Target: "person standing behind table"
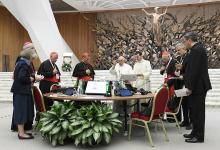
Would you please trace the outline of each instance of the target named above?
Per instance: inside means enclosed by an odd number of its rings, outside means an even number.
[[[37,77],[35,77],[35,71],[33,63],[34,60],[37,59],[38,56],[37,55],[33,44],[29,42],[26,42],[23,47],[23,50],[17,58],[16,61],[15,66],[17,63],[17,61],[18,63],[24,54],[25,53],[29,51],[32,53],[33,53],[33,54],[30,60],[31,72],[31,77],[35,78],[34,79],[32,83],[33,85],[36,79],[36,81],[38,81],[41,79]],[[17,131],[18,129],[17,130],[17,126],[14,122],[14,115],[12,116],[11,131]],[[28,122],[24,124],[24,129],[27,130],[31,130],[32,128],[32,126],[33,122]],[[14,80],[14,77],[13,78]]]
[[[137,56],[137,61],[135,62],[133,70],[134,74],[137,74],[138,77],[134,85],[135,85],[135,87],[139,89],[142,88],[147,91],[151,90],[150,89],[150,76],[152,71],[150,62],[147,60],[143,59],[143,53],[140,51],[138,51],[136,52]]]
[[[187,51],[186,46],[182,43],[178,43],[176,46],[176,52],[180,57],[177,64],[176,65],[176,70],[175,74],[178,78],[179,76],[178,84],[179,82],[179,88],[182,88],[184,85],[184,80],[185,72],[188,62],[188,57],[189,55]],[[189,103],[188,96],[184,96],[186,97],[183,97],[182,104],[183,116],[183,120],[181,124],[179,125],[182,127],[186,127],[186,129],[191,129],[191,119],[192,121],[191,115]]]
[[[34,77],[32,77],[32,75],[33,71],[31,66],[31,62],[36,56],[35,49],[30,48],[29,50],[28,48],[21,51],[20,56],[20,57],[17,61],[14,71],[14,81],[12,86],[11,91],[13,94],[13,117],[12,124],[16,124],[17,125],[18,133],[18,138],[21,139],[31,139],[35,138],[30,133],[26,133],[25,128],[24,130],[24,125],[28,123],[33,123],[34,115],[34,104],[32,94],[32,90],[31,92],[33,81],[34,83]]]
[[[113,64],[112,66],[109,70],[111,74],[115,75],[118,80],[122,74],[132,74],[133,72],[132,67],[126,63],[125,64],[126,59],[122,56],[120,56],[117,61],[118,62],[114,61],[113,60]]]
[[[116,76],[116,80],[117,79],[119,80],[121,75],[124,74],[133,74],[133,71],[131,66],[124,62],[127,60],[122,56],[120,56],[117,61],[118,62],[114,61],[113,60],[113,64],[112,66],[109,70],[111,74]],[[114,101],[113,106],[114,111],[117,112],[122,113],[122,109],[124,109],[119,106],[122,106],[122,102],[118,102]],[[124,81],[124,83],[129,84],[131,83],[128,81]]]
[[[140,51],[136,51],[137,59],[136,64],[135,62],[133,70],[134,74],[137,74],[137,79],[134,83],[134,85],[137,89],[141,89],[141,88],[145,90],[146,91],[150,91],[150,76],[152,71],[150,63],[148,60],[144,60],[143,57],[143,53]],[[147,101],[145,100],[141,100],[143,101],[139,101],[144,103]],[[137,107],[140,108],[140,106]]]
[[[184,142],[191,143],[202,143],[204,142],[205,122],[205,100],[208,89],[209,91],[212,87],[210,81],[208,70],[208,62],[207,51],[202,43],[198,42],[198,35],[193,32],[189,32],[191,33],[187,33],[184,37],[186,47],[190,50],[189,56],[188,59],[188,64],[186,68],[185,75],[185,86],[187,95],[189,95],[189,102],[191,106],[192,114],[192,126],[193,128],[190,134],[184,134],[184,137],[187,138]]]
[[[86,81],[93,80],[94,78],[95,73],[93,68],[91,64],[89,63],[90,61],[90,57],[89,53],[85,52],[82,54],[82,58],[81,62],[76,65],[73,71],[73,72],[72,76],[75,77],[77,77],[77,83],[78,85],[78,81],[81,80]]]
[[[50,89],[53,84],[58,84],[60,81],[60,76],[61,74],[56,64],[55,64],[58,58],[58,53],[56,52],[51,52],[50,55],[50,59],[45,60],[40,66],[38,70],[38,75],[42,75],[43,77],[43,78],[40,82],[39,87],[41,91],[43,94],[46,93],[50,92]],[[53,104],[53,100],[47,99],[49,98],[44,97],[44,99],[46,110],[49,110],[50,108]]]

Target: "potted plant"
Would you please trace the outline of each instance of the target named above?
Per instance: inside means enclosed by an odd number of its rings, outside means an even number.
[[[58,143],[63,145],[64,143],[64,141],[67,137],[69,128],[70,120],[72,120],[73,115],[72,115],[75,110],[73,103],[67,102],[59,102],[55,101],[54,104],[49,111],[42,113],[40,119],[39,124],[37,128],[40,132],[42,136],[49,140],[52,144],[54,147]]]
[[[113,113],[111,107],[107,105],[99,104],[92,103],[92,105],[84,106],[83,105],[80,109],[76,110],[76,114],[71,121],[72,122],[69,127],[70,132],[69,133],[69,138],[70,136],[73,140],[76,146],[80,144],[85,145],[93,145],[101,143],[101,142],[110,143],[112,136],[113,132],[119,132],[119,128],[121,127],[121,121],[117,119],[118,115],[118,113]]]
[[[43,137],[49,140],[54,147],[57,143],[63,145],[66,138],[71,138],[76,146],[80,144],[85,145],[93,145],[101,143],[101,142],[110,143],[112,136],[113,132],[119,132],[119,127],[120,129],[122,123],[117,118],[119,113],[113,113],[111,107],[105,104],[93,103],[89,105],[80,106],[80,108],[74,106],[74,103],[68,102],[57,102],[56,100],[50,110],[41,114],[40,120],[37,128]]]

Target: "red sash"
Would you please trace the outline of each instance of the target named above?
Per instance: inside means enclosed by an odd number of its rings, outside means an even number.
[[[82,77],[78,77],[79,80],[88,81],[92,80],[92,77],[90,76],[84,76]]]
[[[51,82],[58,83],[59,81],[60,80],[56,78],[56,75],[51,76],[53,77],[48,78],[44,77],[43,80],[50,81]]]

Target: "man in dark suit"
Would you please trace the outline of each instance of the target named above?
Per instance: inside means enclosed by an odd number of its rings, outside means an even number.
[[[56,64],[55,64],[58,58],[58,53],[56,52],[51,52],[50,57],[50,59],[45,60],[40,66],[38,70],[38,75],[42,75],[44,78],[40,81],[39,86],[40,89],[43,94],[46,93],[50,92],[50,89],[53,84],[56,84],[60,82],[60,76],[61,74]],[[53,101],[45,97],[44,98],[44,99],[46,110],[49,110],[52,105],[53,105]]]
[[[193,128],[191,133],[189,134],[184,134],[184,137],[187,138],[184,142],[193,143],[200,143],[204,142],[205,119],[205,100],[208,89],[209,90],[212,88],[211,85],[208,72],[208,60],[206,50],[203,44],[198,42],[197,41],[198,35],[195,33],[191,32],[189,33],[188,33],[184,36],[185,40],[185,44],[186,46],[190,51],[188,59],[188,64],[186,68],[185,75],[185,86],[187,91],[187,95],[189,95],[189,101],[191,106],[192,114],[192,122]]]

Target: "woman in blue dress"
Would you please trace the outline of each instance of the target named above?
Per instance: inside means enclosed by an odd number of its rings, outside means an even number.
[[[18,138],[21,139],[33,139],[33,135],[26,133],[25,128],[24,130],[24,125],[29,122],[33,122],[34,116],[34,104],[32,96],[32,92],[31,90],[33,82],[34,82],[33,71],[31,64],[32,60],[36,57],[36,53],[34,48],[26,48],[28,49],[23,49],[20,54],[20,58],[18,59],[15,67],[13,76],[14,80],[11,90],[13,94],[13,121],[12,121],[16,126],[17,124],[18,134]]]

